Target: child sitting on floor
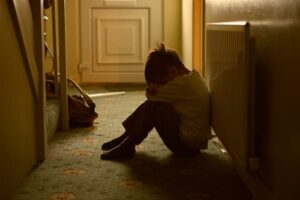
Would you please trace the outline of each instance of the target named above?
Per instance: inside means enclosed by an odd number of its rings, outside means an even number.
[[[103,144],[102,149],[107,151],[101,155],[101,159],[113,159],[134,157],[135,153],[135,146],[141,143],[147,136],[150,131],[155,128],[166,146],[176,155],[193,155],[198,153],[200,149],[206,149],[208,141],[211,135],[210,122],[210,97],[208,89],[203,79],[197,71],[193,70],[191,71],[184,66],[176,52],[170,49],[166,49],[162,43],[159,48],[152,51],[149,55],[146,63],[145,72],[145,78],[147,82],[146,94],[147,100],[140,105],[123,123],[125,131],[121,136]]]

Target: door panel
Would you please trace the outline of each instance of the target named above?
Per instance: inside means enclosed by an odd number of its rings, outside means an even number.
[[[92,43],[93,49],[93,63],[92,67],[94,72],[138,72],[143,73],[144,65],[148,51],[149,46],[148,27],[148,9],[95,9],[93,12],[93,22],[94,20],[93,33],[94,43]]]
[[[144,82],[144,66],[149,50],[157,45],[158,43],[163,41],[162,33],[162,0],[132,0],[130,4],[124,4],[123,1],[114,1],[114,4],[109,4],[104,0],[95,1],[91,0],[81,0],[81,64],[78,66],[82,76],[82,82],[87,83],[92,82],[97,83],[102,82],[106,83],[139,82]]]

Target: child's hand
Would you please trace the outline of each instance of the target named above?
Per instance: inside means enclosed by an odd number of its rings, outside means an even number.
[[[157,84],[151,84],[146,88],[146,92],[151,95],[153,95],[157,94],[157,89],[161,86]]]

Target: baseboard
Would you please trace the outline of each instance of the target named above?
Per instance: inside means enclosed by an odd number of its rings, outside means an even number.
[[[255,200],[278,200],[275,196],[263,181],[258,175],[257,172],[246,172],[242,169],[237,166],[236,167],[236,168],[240,176],[243,180],[246,185],[250,191],[252,195],[252,199]]]

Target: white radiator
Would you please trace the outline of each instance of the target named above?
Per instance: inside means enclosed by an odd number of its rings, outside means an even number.
[[[245,22],[228,22],[224,23],[210,23],[206,25],[205,71],[205,76],[211,92],[212,118],[212,126],[215,132],[235,162],[241,169],[245,170],[249,169],[254,170],[258,168],[258,162],[254,155],[254,70],[250,58],[250,47],[249,24]]]

